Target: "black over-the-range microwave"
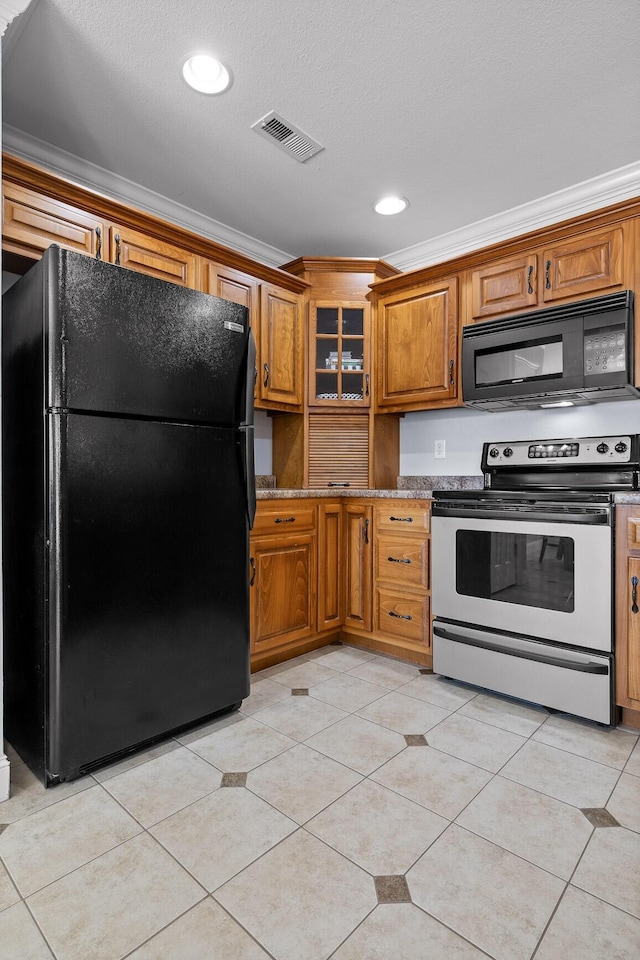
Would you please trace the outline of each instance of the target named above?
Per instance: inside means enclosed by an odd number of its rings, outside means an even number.
[[[492,411],[521,407],[538,408],[637,398],[640,392],[634,385],[634,296],[632,291],[623,291],[586,300],[547,308],[494,321],[482,322],[462,328],[462,390],[464,404]]]

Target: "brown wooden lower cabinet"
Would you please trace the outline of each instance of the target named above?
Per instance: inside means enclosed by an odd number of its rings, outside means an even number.
[[[630,506],[617,506],[616,511],[616,701],[622,708],[623,722],[640,729],[640,505]]]
[[[422,500],[308,497],[259,500],[251,542],[250,581],[252,670],[256,670],[339,639],[425,665],[431,664],[429,561],[429,502]]]

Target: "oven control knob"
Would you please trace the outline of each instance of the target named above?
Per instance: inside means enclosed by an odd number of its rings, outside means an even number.
[[[499,451],[497,447],[490,448],[489,455],[489,456],[493,458],[495,458],[499,456]]]
[[[504,457],[509,458],[513,455],[513,449],[508,446],[504,448],[503,453]]]
[[[615,451],[618,453],[624,453],[628,450],[626,442],[620,441],[615,445]]]
[[[608,452],[609,448],[607,444],[603,442],[601,442],[601,443],[597,445],[596,449],[598,453],[602,454],[606,454]]]

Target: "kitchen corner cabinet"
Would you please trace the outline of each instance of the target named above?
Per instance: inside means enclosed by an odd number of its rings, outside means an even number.
[[[548,244],[521,255],[488,263],[471,272],[471,321],[477,321],[566,299],[595,294],[627,285],[633,289],[634,283],[631,269],[624,267],[631,259],[632,240],[629,225],[621,224]]]
[[[369,352],[370,338],[370,305],[359,302],[344,302],[338,305],[329,303],[311,301],[309,308],[309,406],[335,407],[337,403],[342,408],[370,406],[371,381]]]
[[[434,405],[451,405],[456,402],[458,394],[458,279],[453,277],[441,281],[413,286],[389,293],[381,293],[376,302],[377,405],[379,409],[392,412],[425,409]]]
[[[343,511],[341,502],[323,500],[318,502],[317,515],[318,545],[318,601],[317,624],[318,632],[329,630],[337,631],[341,628],[344,590],[343,585]]]
[[[344,626],[347,631],[354,630],[368,633],[372,630],[372,506],[366,503],[347,500],[343,503],[345,536],[345,601]]]
[[[623,722],[640,729],[640,504],[632,506],[617,506],[616,511],[616,599],[616,703],[623,708]]]

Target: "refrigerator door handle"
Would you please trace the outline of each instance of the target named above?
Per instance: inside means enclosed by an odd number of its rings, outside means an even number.
[[[243,421],[243,425],[254,425],[254,397],[255,381],[257,376],[256,359],[256,345],[252,329],[250,327],[247,348],[246,381],[246,386],[245,409]]]
[[[254,427],[250,425],[240,427],[240,432],[244,435],[243,454],[243,462],[246,491],[246,507],[249,524],[249,529],[252,529],[255,517],[256,507],[255,469],[254,458]]]

